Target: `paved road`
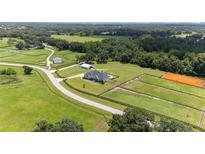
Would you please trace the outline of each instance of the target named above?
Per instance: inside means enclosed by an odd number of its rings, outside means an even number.
[[[110,112],[114,114],[118,114],[122,115],[124,112],[120,110],[116,109],[113,108],[99,103],[97,102],[92,101],[84,98],[73,93],[64,88],[58,81],[51,72],[47,69],[42,68],[37,66],[32,65],[22,64],[8,63],[0,62],[0,65],[8,66],[12,66],[21,67],[25,65],[29,66],[42,71],[46,74],[55,87],[64,94],[67,95],[67,96],[72,98],[83,103],[100,109]]]
[[[51,63],[50,59],[53,55],[55,52],[55,51],[49,48],[45,48],[50,51],[51,51],[51,54],[48,56],[46,60],[46,64],[49,70],[51,69],[51,65],[52,61]]]
[[[58,71],[60,71],[70,68],[77,66],[79,65],[77,64],[76,64],[62,68],[58,69]]]

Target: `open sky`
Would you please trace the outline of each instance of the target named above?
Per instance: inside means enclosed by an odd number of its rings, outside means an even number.
[[[0,22],[8,22],[6,21],[15,22],[22,22],[20,21],[29,22],[29,21],[36,22],[89,22],[205,22],[204,8],[205,0],[0,0]]]

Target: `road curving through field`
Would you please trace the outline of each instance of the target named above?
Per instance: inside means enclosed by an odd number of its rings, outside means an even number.
[[[122,111],[100,103],[92,101],[75,94],[70,91],[66,89],[58,82],[57,77],[56,79],[50,70],[49,72],[50,67],[46,69],[46,68],[39,67],[39,66],[23,64],[11,63],[4,62],[0,62],[0,65],[4,66],[8,66],[21,67],[25,66],[25,65],[41,71],[45,73],[53,85],[61,92],[67,96],[72,98],[82,103],[98,108],[112,113],[113,114],[118,114],[122,115],[124,112]],[[51,54],[48,56],[47,61],[48,62],[50,62],[50,57],[56,52],[52,49],[49,49],[50,52],[51,50]]]

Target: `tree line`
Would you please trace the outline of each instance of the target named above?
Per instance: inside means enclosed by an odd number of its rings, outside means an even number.
[[[87,54],[76,57],[78,63],[79,62],[84,61],[88,63],[91,63],[95,61],[99,63],[106,63],[109,61],[119,61],[122,63],[129,63],[136,64],[142,67],[147,67],[164,71],[183,74],[198,76],[205,76],[205,53],[197,53],[198,50],[192,51],[185,51],[171,48],[167,51],[162,50],[156,51],[147,51],[140,45],[139,40],[121,39],[106,39],[100,42],[86,42],[88,43],[70,42],[70,43],[63,40],[59,40],[51,38],[49,38],[48,43],[54,46],[59,47],[60,50],[65,50],[67,49],[76,52],[83,52]],[[179,45],[180,47],[180,42]]]
[[[110,127],[108,131],[113,132],[188,132],[192,131],[193,128],[192,127],[177,120],[170,118],[164,117],[160,117],[157,121],[154,114],[150,113],[150,112],[135,108],[129,108],[125,110],[125,114],[121,115],[113,115],[112,119],[108,122],[108,124]]]

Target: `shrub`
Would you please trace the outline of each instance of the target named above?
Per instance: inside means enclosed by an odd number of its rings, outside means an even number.
[[[45,120],[43,120],[37,123],[37,127],[34,130],[34,132],[83,132],[83,126],[72,120],[68,119],[62,119],[62,120],[53,124],[48,122]]]

